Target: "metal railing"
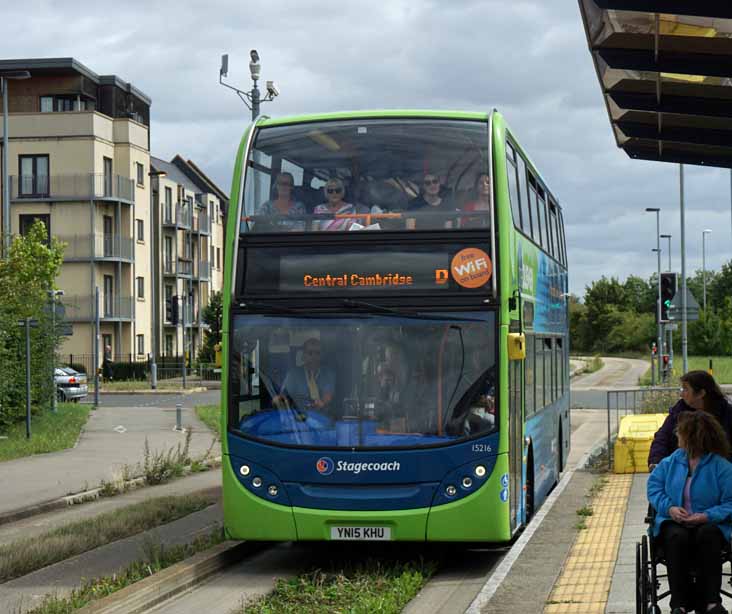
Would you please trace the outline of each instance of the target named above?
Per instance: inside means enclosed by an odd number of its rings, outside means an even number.
[[[189,260],[186,260],[179,258],[177,260],[177,273],[178,275],[190,277],[192,274],[192,268],[193,263]]]
[[[203,212],[199,212],[197,216],[193,219],[193,230],[200,233],[206,234],[210,234],[210,224],[209,219],[207,214]]]
[[[41,199],[64,200],[77,200],[108,199],[134,202],[134,180],[120,175],[108,175],[97,173],[82,173],[78,174],[52,175],[23,175],[10,177],[11,200],[34,200]]]
[[[100,320],[132,320],[134,316],[134,297],[130,296],[111,296],[105,297],[102,293],[99,303],[99,314]],[[93,296],[65,296],[63,301],[66,311],[66,319],[72,322],[93,321],[95,316],[95,300]]]
[[[207,261],[198,261],[198,278],[202,280],[210,280],[210,263]]]
[[[667,413],[669,409],[679,399],[679,387],[644,387],[631,389],[607,391],[607,444],[610,463],[613,459],[613,448],[612,444],[613,436],[617,434],[621,418],[627,415],[655,413]]]
[[[168,209],[167,205],[163,204],[163,225],[172,226],[190,229],[192,224],[192,212],[190,207],[186,204],[176,203],[175,206]]]
[[[57,235],[58,239],[67,245],[64,254],[64,261],[83,260],[90,260],[92,256],[99,259],[108,258],[133,261],[134,257],[134,242],[132,238],[118,235],[96,233],[94,234],[72,235]]]

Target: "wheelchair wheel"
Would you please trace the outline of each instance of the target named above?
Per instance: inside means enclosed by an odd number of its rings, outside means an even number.
[[[642,603],[641,614],[649,614],[649,602],[651,601],[651,597],[650,593],[656,588],[651,586],[649,555],[649,547],[647,535],[643,535],[641,542],[641,558],[642,580],[641,584],[642,588]]]
[[[635,590],[636,596],[636,614],[642,614],[643,602],[643,590],[642,581],[643,573],[641,563],[641,546],[640,542],[636,542],[635,556],[636,574]]]

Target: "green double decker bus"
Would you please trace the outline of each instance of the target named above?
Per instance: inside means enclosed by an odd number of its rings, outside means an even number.
[[[233,539],[289,541],[370,540],[508,542],[525,526],[559,478],[570,449],[568,353],[567,260],[561,207],[498,112],[370,111],[257,120],[245,133],[237,155],[227,226],[224,300],[222,410],[225,531]]]

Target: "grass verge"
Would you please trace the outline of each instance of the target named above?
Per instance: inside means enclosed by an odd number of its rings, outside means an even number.
[[[41,605],[28,612],[28,614],[67,614],[83,607],[95,600],[100,599],[129,586],[181,561],[224,541],[223,532],[220,528],[185,545],[170,547],[158,542],[148,541],[144,546],[144,558],[132,564],[120,573],[90,581],[81,587],[74,590],[68,598],[61,598],[53,596],[46,598]]]
[[[397,614],[414,597],[435,571],[436,567],[433,563],[417,562],[387,564],[379,561],[369,560],[339,571],[328,572],[318,569],[305,573],[292,580],[278,580],[273,593],[255,602],[243,605],[237,614],[320,614],[324,612],[347,612],[351,614],[369,614],[375,612],[382,614]]]
[[[599,355],[595,355],[592,359],[587,362],[587,366],[584,368],[583,373],[587,374],[596,372],[600,370],[604,366],[604,362],[602,360]]]
[[[220,436],[220,406],[216,405],[200,405],[195,407],[195,411],[197,416],[210,430]]]
[[[170,522],[202,509],[214,503],[215,498],[197,495],[174,497],[160,497],[100,515],[94,518],[67,524],[38,537],[19,540],[8,545],[0,547],[0,583],[28,574],[42,568],[120,539],[128,537]]]
[[[100,392],[114,392],[137,391],[146,391],[151,389],[149,380],[125,380],[123,381],[105,381],[100,384]],[[158,380],[157,387],[158,390],[182,390],[182,384],[180,380],[166,381],[168,380]],[[89,383],[89,392],[92,393],[94,389],[94,383],[93,379]],[[198,384],[193,384],[193,377],[188,384],[188,388]]]
[[[91,406],[78,403],[58,403],[58,413],[48,411],[32,416],[31,425],[31,438],[27,440],[25,422],[14,424],[1,434],[8,439],[0,439],[0,462],[32,455],[57,451],[69,448],[74,446],[88,418]]]

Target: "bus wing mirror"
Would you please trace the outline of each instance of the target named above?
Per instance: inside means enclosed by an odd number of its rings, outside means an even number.
[[[509,360],[524,360],[526,357],[526,344],[525,335],[522,333],[508,333],[508,350]]]

